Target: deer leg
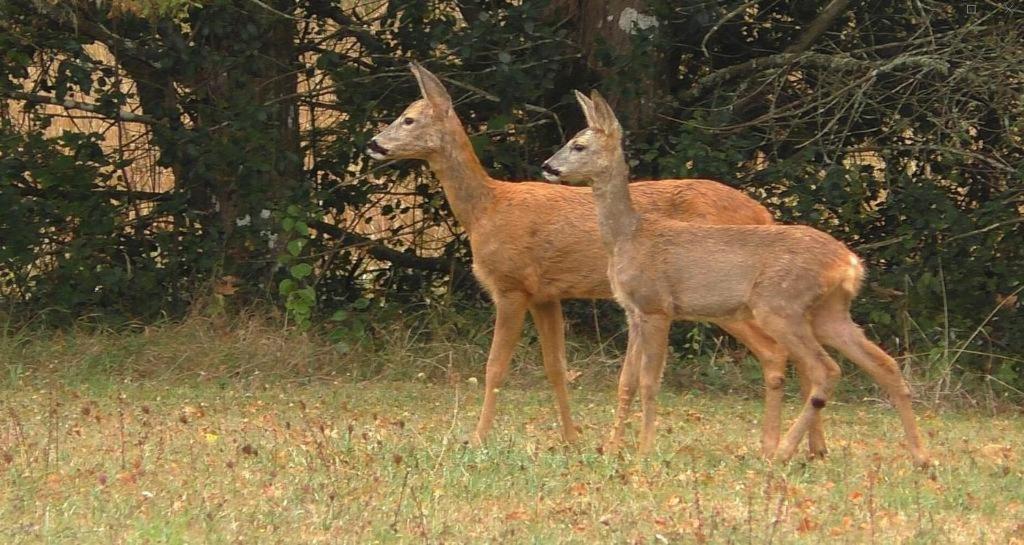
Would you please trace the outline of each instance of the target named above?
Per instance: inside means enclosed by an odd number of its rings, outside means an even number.
[[[765,383],[764,402],[765,406],[762,424],[762,452],[765,457],[771,456],[777,448],[780,434],[785,375],[788,354],[784,348],[762,330],[752,321],[737,321],[735,322],[715,322],[724,330],[748,348],[761,363]]]
[[[815,316],[814,326],[816,335],[826,344],[836,349],[870,375],[888,394],[901,419],[907,439],[909,450],[916,465],[926,468],[930,463],[930,458],[919,430],[911,405],[911,392],[895,360],[874,343],[867,339],[862,330],[850,319],[847,304],[837,304]]]
[[[619,378],[616,410],[610,438],[605,445],[604,450],[610,453],[615,452],[620,448],[623,441],[624,430],[639,383],[640,370],[639,325],[637,321],[627,313],[628,328],[627,333],[627,347]]]
[[[656,430],[656,399],[661,383],[665,363],[669,330],[672,319],[663,315],[637,315],[639,325],[638,330],[640,357],[639,381],[643,416],[643,421],[638,450],[640,454],[650,453],[653,449]]]
[[[546,375],[554,391],[557,407],[561,421],[563,438],[568,442],[575,442],[578,438],[578,433],[570,411],[566,366],[563,312],[559,300],[536,303],[529,307],[540,338],[542,354]]]
[[[804,434],[811,432],[810,442],[813,446],[816,440],[811,431],[821,418],[820,413],[832,393],[841,373],[838,365],[811,336],[798,349],[795,345],[792,350],[808,369],[806,376],[808,386],[803,410],[781,441],[775,456],[776,460],[787,461],[792,457]]]
[[[496,316],[493,336],[486,366],[484,403],[472,441],[477,445],[482,442],[492,427],[496,411],[497,393],[507,377],[511,358],[521,335],[527,305],[525,296],[520,294],[504,294],[495,298]]]
[[[809,453],[813,457],[823,458],[827,453],[827,449],[824,434],[822,419],[819,411],[814,416],[808,428],[807,432]],[[796,366],[798,378],[800,383],[801,400],[805,402],[810,396],[811,385],[806,373],[802,368],[801,364]]]
[[[782,439],[774,455],[775,460],[785,461],[791,458],[801,440],[824,407],[841,373],[839,367],[818,342],[810,325],[803,316],[786,317],[767,313],[755,313],[759,324],[764,328],[767,333],[785,346],[796,361],[798,368],[805,377],[808,384],[808,396],[805,400],[803,410]]]

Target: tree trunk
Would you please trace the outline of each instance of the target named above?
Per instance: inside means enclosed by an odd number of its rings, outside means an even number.
[[[663,23],[653,15],[651,2],[647,0],[557,0],[549,6],[548,19],[554,21],[567,20],[572,27],[572,37],[580,47],[587,70],[600,81],[599,87],[604,90],[620,121],[629,130],[647,125],[653,118],[657,100],[667,92],[671,76],[668,72],[671,57],[663,47],[654,47],[658,42],[658,32]],[[637,87],[638,80],[646,83]]]

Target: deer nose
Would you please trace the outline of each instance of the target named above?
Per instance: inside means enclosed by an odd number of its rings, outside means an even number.
[[[554,176],[558,176],[562,173],[559,169],[552,167],[549,163],[545,162],[541,167],[544,172],[550,174]]]
[[[389,151],[384,147],[379,144],[374,138],[367,145],[367,153],[372,156],[380,156],[382,157],[388,155]]]

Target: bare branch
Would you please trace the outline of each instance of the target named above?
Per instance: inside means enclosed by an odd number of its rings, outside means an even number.
[[[758,3],[759,0],[750,0],[728,13],[723,17],[706,33],[701,42],[700,47],[705,56],[709,58],[710,54],[707,49],[706,45],[711,36],[722,26],[731,19]]]
[[[851,0],[833,0],[829,5],[825,7],[815,20],[811,23],[797,41],[797,42],[786,49],[785,53],[797,54],[802,53],[808,49],[817,38],[821,36],[841,13],[843,13]]]
[[[373,258],[389,262],[397,266],[436,272],[449,273],[457,277],[464,277],[467,273],[464,267],[456,261],[448,259],[433,257],[425,257],[410,253],[399,251],[389,247],[379,240],[375,240],[356,233],[351,232],[332,224],[321,221],[313,221],[308,224],[321,233],[331,236],[340,243],[347,246],[363,250]]]
[[[125,110],[119,110],[112,115],[96,104],[77,101],[69,99],[62,100],[54,96],[16,91],[0,91],[1,96],[30,103],[55,105],[69,109],[85,111],[109,118],[113,118],[128,122],[133,122],[151,125],[163,125],[167,122],[144,114],[140,114]]]
[[[948,242],[959,239],[990,231],[1001,227],[1023,223],[1024,223],[1024,217],[1019,217],[1013,219],[995,223],[988,226],[953,236],[945,240],[944,242]]]

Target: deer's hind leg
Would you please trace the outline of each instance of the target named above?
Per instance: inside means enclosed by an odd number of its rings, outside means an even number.
[[[825,439],[823,424],[821,414],[817,412],[814,416],[808,429],[808,448],[811,456],[817,458],[822,458],[826,456],[828,451]],[[811,385],[806,374],[799,364],[796,367],[797,374],[800,384],[801,399],[805,401],[810,398],[810,391]]]
[[[760,328],[753,320],[730,322],[715,322],[724,330],[748,348],[761,363],[765,390],[764,399],[765,407],[762,425],[762,452],[765,457],[770,457],[775,453],[780,437],[785,378],[788,353],[784,347]],[[808,444],[811,455],[822,456],[827,452],[822,421],[820,414],[815,414],[808,429]],[[795,369],[801,385],[801,399],[807,401],[809,384],[802,366],[798,364]]]
[[[806,397],[802,411],[780,442],[774,457],[778,460],[784,461],[791,458],[803,437],[820,417],[820,412],[825,406],[841,373],[840,368],[818,342],[810,325],[802,313],[792,312],[784,314],[775,312],[770,309],[754,309],[757,322],[767,334],[783,345],[797,362],[797,368],[806,381]]]
[[[530,311],[540,338],[542,355],[546,375],[554,391],[558,411],[562,427],[562,437],[568,442],[575,442],[578,438],[578,432],[574,423],[570,409],[566,365],[564,320],[560,301],[557,300],[531,304]]]
[[[486,366],[484,403],[475,432],[471,439],[476,443],[482,442],[491,429],[495,416],[498,391],[508,376],[510,361],[521,335],[527,307],[527,300],[525,294],[515,293],[495,295],[496,316],[493,336]]]
[[[788,354],[783,347],[763,331],[752,321],[733,321],[731,322],[716,322],[716,324],[750,350],[760,362],[764,379],[764,410],[761,443],[763,456],[773,455],[778,445],[781,431],[781,419],[786,369]]]
[[[815,335],[825,344],[836,349],[870,375],[888,394],[901,419],[911,455],[918,466],[928,466],[930,461],[911,406],[911,392],[895,360],[874,343],[867,339],[862,330],[849,316],[849,297],[841,292],[835,292],[812,315]]]

